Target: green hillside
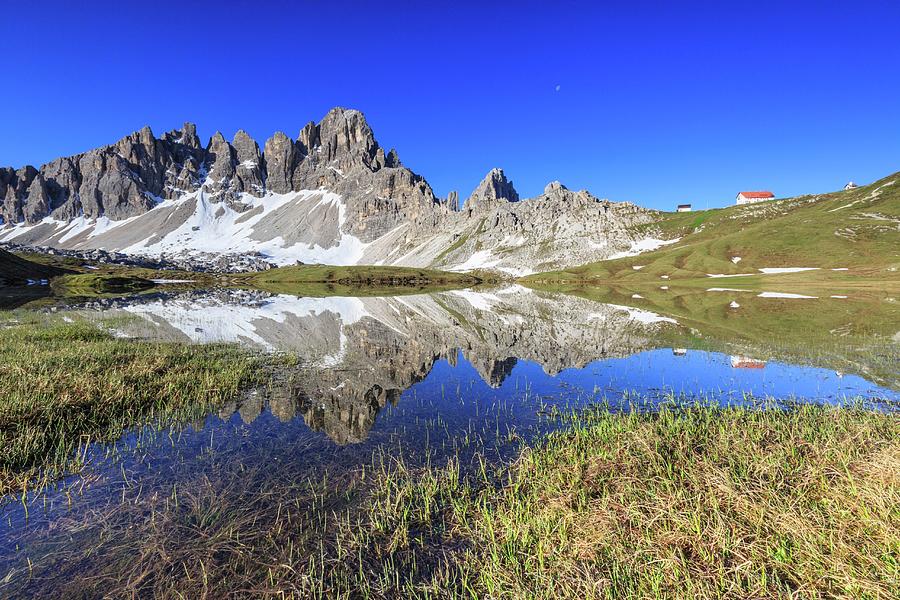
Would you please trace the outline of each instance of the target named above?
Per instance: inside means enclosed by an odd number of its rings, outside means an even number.
[[[262,272],[230,276],[231,283],[277,293],[284,293],[311,296],[326,296],[340,294],[357,295],[382,295],[386,293],[416,293],[471,286],[481,283],[484,279],[477,274],[448,272],[429,269],[389,266],[353,266],[299,265],[277,268]]]
[[[34,280],[49,279],[66,273],[67,271],[62,269],[37,263],[21,258],[3,250],[0,250],[0,284],[11,285],[24,283],[30,280]]]
[[[733,277],[721,280],[733,284],[758,284],[760,280],[785,280],[798,283],[831,282],[850,285],[863,281],[900,281],[900,172],[869,185],[852,190],[819,195],[810,195],[749,205],[686,213],[665,213],[662,220],[642,228],[645,235],[680,240],[658,250],[637,256],[593,263],[561,271],[534,275],[526,279],[533,282],[658,282],[662,279],[710,281],[709,274],[756,274],[753,278]],[[760,275],[759,268],[816,267],[821,270],[783,275]]]

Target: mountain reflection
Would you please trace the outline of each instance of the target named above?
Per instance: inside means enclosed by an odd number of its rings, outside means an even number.
[[[117,336],[194,343],[237,343],[267,352],[292,352],[301,359],[298,375],[280,379],[220,408],[219,416],[226,420],[236,412],[246,424],[255,420],[267,405],[274,416],[286,422],[301,414],[310,428],[324,432],[339,445],[364,441],[379,411],[389,403],[397,403],[403,391],[427,377],[437,361],[446,360],[455,365],[460,352],[491,388],[501,387],[520,359],[536,362],[551,376],[567,368],[580,367],[601,358],[624,357],[654,346],[661,328],[673,325],[632,310],[574,297],[536,292],[520,286],[485,292],[467,290],[399,297],[355,298],[304,298],[247,291],[189,292],[93,303],[106,322],[114,325]]]

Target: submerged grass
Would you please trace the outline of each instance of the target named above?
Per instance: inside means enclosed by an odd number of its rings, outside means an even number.
[[[241,386],[252,380],[259,360],[234,347],[147,343],[115,338],[111,333],[86,322],[66,322],[33,313],[21,312],[0,324],[0,494],[48,484],[60,476],[77,470],[82,462],[77,450],[91,442],[116,440],[128,427],[149,421],[190,420],[204,415],[214,406],[235,395]]]
[[[809,405],[786,409],[667,407],[652,412],[614,411],[605,406],[561,417],[568,427],[522,449],[513,463],[494,467],[478,457],[469,465],[455,458],[417,468],[383,452],[352,479],[273,483],[271,477],[212,487],[207,480],[154,502],[149,519],[116,512],[76,516],[70,531],[94,541],[81,556],[62,548],[56,564],[43,571],[64,577],[66,591],[81,594],[113,589],[142,596],[183,597],[261,596],[311,598],[604,598],[627,597],[654,598],[892,598],[900,585],[900,424],[895,413]],[[20,570],[6,580],[33,591],[48,582]]]

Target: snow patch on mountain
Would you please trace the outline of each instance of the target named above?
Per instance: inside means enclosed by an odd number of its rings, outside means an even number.
[[[163,201],[146,213],[115,222],[103,216],[93,220],[82,216],[68,222],[47,218],[34,225],[19,225],[3,232],[0,241],[16,241],[27,236],[34,229],[43,227],[44,237],[53,239],[57,245],[70,242],[77,248],[114,248],[128,254],[156,257],[163,255],[197,255],[209,253],[260,253],[276,265],[290,265],[298,262],[349,265],[358,264],[369,244],[341,230],[346,221],[346,207],[340,195],[323,190],[306,190],[282,194],[268,193],[261,198],[246,194],[241,195],[241,210],[236,210],[227,203],[213,201],[204,188],[168,201]],[[295,238],[304,233],[304,221],[314,221],[323,229],[318,242],[300,241]],[[279,214],[288,215],[290,219],[278,219]],[[188,215],[182,214],[193,207]]]

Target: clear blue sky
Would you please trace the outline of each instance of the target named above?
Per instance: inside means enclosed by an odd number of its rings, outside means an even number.
[[[503,167],[523,196],[538,194],[550,179],[602,196],[670,210],[678,202],[715,206],[729,203],[740,189],[770,189],[780,196],[837,189],[850,179],[866,183],[900,169],[900,2],[625,2],[455,3],[348,2],[182,2],[54,2],[6,5],[0,29],[0,53],[4,65],[0,99],[0,165],[36,164],[112,142],[148,123],[157,134],[192,120],[204,141],[218,128],[228,137],[243,127],[261,143],[277,129],[295,137],[305,122],[319,119],[335,104],[363,110],[383,147],[396,147],[403,162],[427,178],[440,196],[455,188],[464,198],[492,166]]]

